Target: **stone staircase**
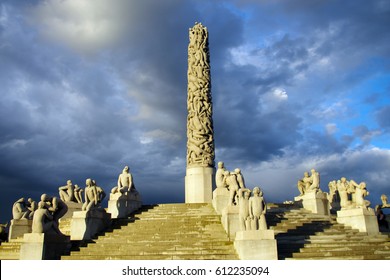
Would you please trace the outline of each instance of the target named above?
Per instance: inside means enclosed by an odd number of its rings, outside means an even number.
[[[150,260],[205,260],[238,259],[233,243],[228,237],[221,224],[221,219],[210,204],[198,203],[200,204],[167,204],[145,207],[127,219],[118,220],[116,228],[100,236],[86,247],[82,247],[77,251],[72,251],[69,256],[62,256],[63,260],[133,260],[145,259]]]
[[[390,236],[386,233],[382,233],[375,235],[368,235],[346,226],[337,223],[335,215],[327,216],[323,216],[315,214],[294,205],[285,205],[271,205],[267,215],[268,226],[275,231],[275,236],[278,246],[278,259],[294,260],[305,259],[318,259],[322,260],[331,259],[338,259],[351,260],[355,259],[374,260],[390,260]]]
[[[0,246],[0,260],[18,260],[20,255],[20,250],[21,244],[23,240],[23,237],[18,237],[20,238],[13,239],[7,242],[2,242]]]

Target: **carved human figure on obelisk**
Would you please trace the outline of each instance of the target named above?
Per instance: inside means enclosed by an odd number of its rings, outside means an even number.
[[[208,40],[208,33],[207,28],[200,23],[195,23],[194,27],[189,29],[188,64],[188,91],[187,108],[188,112],[187,123],[187,164],[185,184],[185,199],[186,203],[211,202],[215,171],[214,162],[215,155],[214,146],[212,111],[211,85]]]

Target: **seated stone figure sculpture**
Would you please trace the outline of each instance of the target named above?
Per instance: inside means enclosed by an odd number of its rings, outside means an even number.
[[[100,205],[105,197],[106,197],[106,195],[105,191],[101,187],[97,185],[95,180],[92,180],[92,183],[93,185],[96,189],[98,200],[98,205]]]
[[[310,180],[311,184],[306,191],[307,192],[314,192],[316,193],[320,191],[320,174],[315,169],[311,169],[311,173]]]
[[[298,196],[300,196],[304,195],[309,188],[311,184],[311,179],[308,172],[304,172],[304,177],[302,179],[298,180],[297,185],[298,191],[299,189],[300,195]]]
[[[58,234],[62,234],[59,229],[59,219],[65,215],[68,210],[68,206],[60,199],[56,197],[51,197],[46,194],[42,194],[41,197],[41,202],[45,202],[45,207],[52,213],[53,217],[53,227],[54,229]]]
[[[226,181],[224,177],[226,170],[224,167],[224,163],[222,162],[218,162],[218,168],[216,172],[215,178],[216,182],[216,187],[219,188],[226,188],[227,186]]]
[[[75,186],[73,185],[71,180],[68,180],[66,185],[64,186],[59,187],[59,195],[61,200],[65,202],[75,202],[76,200],[74,194],[74,192]]]
[[[97,208],[99,205],[99,197],[97,191],[96,185],[93,184],[92,179],[88,178],[86,181],[85,193],[85,201],[82,207],[82,211],[88,211],[92,209],[93,208]]]
[[[41,200],[38,204],[38,209],[35,211],[33,219],[32,228],[32,232],[35,233],[57,233],[54,226],[54,218],[53,216],[46,207],[47,206],[45,202]]]
[[[74,191],[74,195],[77,203],[83,203],[82,196],[82,192],[85,191],[76,184],[73,186],[75,186]]]
[[[21,198],[17,200],[13,205],[12,211],[13,217],[14,220],[25,219],[32,219],[32,213],[27,207],[26,203],[25,198]]]
[[[251,228],[251,221],[249,217],[249,198],[251,193],[250,189],[242,188],[238,190],[238,197],[239,213],[239,217],[240,229],[243,231],[252,229]]]
[[[134,186],[132,174],[129,171],[129,167],[127,166],[125,166],[122,172],[118,177],[117,186],[112,189],[111,192],[112,193],[119,193],[117,192],[123,193],[133,191],[134,193],[135,189],[135,186]]]
[[[249,213],[251,221],[251,229],[254,230],[265,230],[267,229],[267,225],[265,216],[266,212],[266,205],[265,201],[263,197],[263,193],[259,187],[255,187],[253,190],[253,196],[249,198]]]

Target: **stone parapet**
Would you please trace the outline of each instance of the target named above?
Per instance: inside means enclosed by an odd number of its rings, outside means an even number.
[[[248,231],[237,231],[235,239],[234,246],[241,260],[278,260],[277,245],[275,235],[273,230],[250,230]]]
[[[228,189],[227,188],[223,188],[219,187],[221,188],[217,188],[213,191],[213,195],[212,204],[214,208],[218,214],[222,214],[223,209],[227,207],[229,203],[230,194]]]
[[[305,194],[300,196],[295,197],[294,200],[298,202],[300,201],[302,204],[303,208],[317,214],[324,215],[330,215],[330,211],[329,202],[328,198],[327,193],[321,192],[309,192]]]
[[[60,259],[61,255],[70,249],[70,240],[68,236],[55,234],[35,233],[24,234],[24,239],[20,249],[20,260],[55,260]]]
[[[11,222],[9,231],[9,235],[8,237],[10,241],[19,237],[24,237],[22,236],[26,233],[31,233],[32,231],[32,220],[25,219],[21,219],[17,220],[13,219]]]
[[[92,209],[89,211],[77,211],[73,213],[71,224],[71,237],[70,235],[71,240],[89,240],[93,239],[95,235],[101,232],[109,226],[111,221],[111,215],[103,209],[99,208],[97,209]]]
[[[344,224],[360,231],[361,232],[365,232],[368,234],[379,234],[379,229],[377,219],[373,209],[369,208],[368,209],[364,208],[356,208],[352,209],[344,209],[337,212],[337,222]]]

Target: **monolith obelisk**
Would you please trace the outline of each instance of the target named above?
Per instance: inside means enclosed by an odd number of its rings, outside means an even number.
[[[188,91],[187,108],[188,112],[187,123],[187,164],[185,182],[185,203],[203,203],[212,201],[212,192],[214,181],[214,175],[215,171],[214,162],[215,155],[214,146],[212,111],[211,84],[208,39],[208,33],[207,28],[200,23],[195,23],[194,27],[189,29],[188,64]]]

